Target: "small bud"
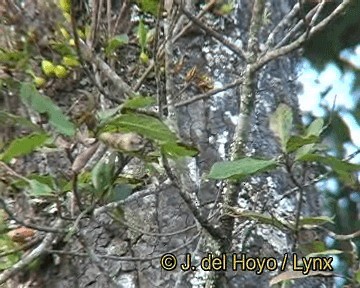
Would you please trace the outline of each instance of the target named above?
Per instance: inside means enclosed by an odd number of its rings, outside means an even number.
[[[43,60],[41,64],[42,69],[43,71],[46,76],[52,76],[50,75],[54,74],[55,67],[52,62],[51,62],[47,60]]]
[[[139,57],[141,61],[143,64],[147,64],[149,62],[149,58],[147,54],[145,52],[141,52],[140,57]]]
[[[57,65],[55,68],[54,72],[55,72],[56,77],[61,78],[65,78],[67,75],[67,71],[65,67],[61,65]]]
[[[64,56],[62,62],[65,66],[72,67],[76,67],[80,66],[80,65],[79,61],[75,58],[71,56]]]
[[[43,77],[36,77],[38,76],[34,77],[34,82],[36,86],[36,87],[40,88],[39,87],[45,86],[43,85],[47,82],[46,81]]]

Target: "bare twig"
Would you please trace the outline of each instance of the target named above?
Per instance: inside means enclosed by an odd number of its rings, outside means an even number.
[[[133,90],[136,91],[140,88],[143,82],[151,71],[154,69],[155,63],[153,60],[149,65],[149,66],[140,78],[139,80],[134,87]],[[196,17],[198,19],[199,19],[206,14],[205,13],[211,9],[217,0],[211,0],[210,2],[206,4]],[[184,35],[193,25],[194,24],[190,21],[177,35],[175,35],[172,41],[174,43]],[[165,44],[168,39],[166,39],[160,46],[157,53],[156,57],[157,61],[160,61],[164,55],[164,50]]]
[[[268,52],[255,63],[252,67],[252,71],[256,71],[262,67],[269,62],[273,60],[289,53],[299,48],[306,40],[306,31],[298,39],[291,43],[285,46]],[[310,29],[309,36],[310,37],[322,30],[332,21],[337,17],[341,15],[354,0],[344,0],[332,13],[315,26]]]
[[[267,40],[265,44],[266,50],[270,49],[270,48],[274,43],[276,34],[280,32],[280,31],[284,31],[286,27],[290,26],[291,22],[295,17],[299,11],[299,5],[298,3],[294,5],[292,9],[277,25],[269,35]]]
[[[163,255],[164,257],[164,253],[160,253],[162,254],[158,254],[146,257],[147,256],[140,257],[124,256],[106,255],[102,255],[97,254],[95,255],[99,258],[106,259],[120,261],[130,261],[134,262],[139,261],[150,261],[160,259]],[[55,254],[64,255],[68,255],[80,257],[89,257],[88,253],[82,253],[69,251],[57,250],[48,249],[46,252]],[[197,233],[197,234],[193,236],[190,240],[179,246],[173,249],[166,252],[167,253],[175,253],[182,249],[187,247],[199,237],[201,233]]]
[[[13,220],[17,223],[23,226],[40,231],[42,231],[52,233],[62,233],[65,231],[54,228],[48,227],[34,224],[28,223],[25,220],[21,219],[20,219],[8,208],[6,203],[3,197],[0,197],[0,205],[3,210],[8,214],[9,218]]]
[[[156,193],[159,193],[164,190],[172,186],[172,184],[170,180],[166,181],[160,185],[150,184],[146,189],[138,191],[132,194],[128,197],[126,199],[115,202],[110,203],[103,206],[95,209],[94,212],[95,217],[100,214],[120,207],[125,204]]]
[[[300,21],[296,23],[294,27],[290,29],[290,30],[275,46],[275,48],[277,48],[281,47],[287,43],[291,37],[297,33],[304,24],[303,20],[301,19]],[[316,6],[309,11],[305,18],[307,21],[311,18],[312,18],[315,13],[318,6]]]
[[[245,52],[239,47],[233,44],[226,39],[219,33],[209,27],[201,21],[185,8],[179,0],[175,0],[180,7],[181,11],[195,24],[205,31],[206,33],[214,38],[224,45],[236,54],[243,60],[247,60],[247,58]]]
[[[226,85],[221,88],[211,90],[205,93],[200,94],[196,95],[189,99],[179,102],[175,104],[175,107],[179,107],[183,106],[188,105],[197,101],[205,99],[210,97],[216,94],[227,90],[235,87],[239,85],[244,81],[240,78],[231,83]]]

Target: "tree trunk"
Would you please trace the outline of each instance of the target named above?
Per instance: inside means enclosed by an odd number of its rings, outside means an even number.
[[[300,58],[298,51],[279,57],[254,70],[249,67],[264,51],[267,38],[277,24],[287,15],[297,1],[241,1],[235,2],[233,12],[220,17],[216,6],[200,21],[218,32],[220,36],[241,49],[235,51],[214,38],[209,30],[194,23],[189,30],[176,41],[172,38],[187,24],[186,10],[195,16],[200,7],[188,1],[182,14],[174,27],[170,20],[164,20],[164,31],[169,40],[165,45],[165,89],[159,88],[165,96],[163,119],[181,136],[182,142],[198,147],[199,153],[196,157],[164,163],[172,171],[166,171],[175,178],[158,186],[152,183],[132,195],[122,202],[122,222],[114,221],[104,209],[97,207],[93,217],[78,222],[79,237],[57,242],[53,249],[63,251],[48,255],[37,275],[38,287],[229,287],[269,287],[269,281],[281,272],[284,255],[288,254],[289,261],[286,267],[291,270],[294,252],[299,257],[303,257],[293,244],[301,238],[292,232],[248,218],[235,216],[237,210],[257,212],[285,222],[296,220],[296,214],[299,209],[299,196],[303,197],[300,215],[319,215],[318,198],[309,186],[301,194],[297,191],[286,193],[307,177],[309,167],[296,167],[296,171],[276,170],[255,175],[239,182],[207,180],[206,176],[215,162],[250,157],[271,159],[281,155],[280,143],[269,127],[269,117],[282,102],[292,108],[295,125],[302,127],[297,97],[300,87],[297,81],[297,65]],[[205,271],[199,267],[201,260],[208,255],[226,260],[218,271]],[[293,281],[292,287],[320,287],[322,283],[331,284],[322,278],[309,277]],[[173,271],[165,271],[161,265],[161,255],[170,253],[177,257],[178,263]],[[235,81],[239,82],[231,88],[196,101],[190,101],[194,96],[227,86]],[[243,266],[241,260],[247,259],[267,259],[267,265],[262,272],[259,265],[252,270],[252,260]],[[181,271],[180,266],[190,252],[195,271]],[[276,35],[274,42],[278,43],[288,33],[284,26]],[[151,84],[145,83],[144,91],[156,92]],[[132,87],[136,82],[132,78],[129,82]],[[239,264],[233,269],[235,257]],[[114,259],[100,255],[115,255]],[[247,51],[242,56],[240,50]],[[92,252],[83,248],[92,248]]]

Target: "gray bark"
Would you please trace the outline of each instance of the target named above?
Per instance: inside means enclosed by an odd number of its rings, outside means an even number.
[[[100,258],[100,262],[106,273],[102,272],[77,239],[73,237],[67,242],[59,242],[54,249],[85,254],[49,255],[37,276],[39,287],[113,287],[116,282],[118,287],[205,287],[213,284],[210,278],[215,276],[198,268],[196,272],[185,273],[178,268],[173,271],[164,271],[160,265],[160,255],[171,252],[182,262],[186,253],[192,253],[195,263],[209,253],[216,253],[219,243],[198,222],[176,186],[166,185],[141,198],[130,199],[123,205],[125,225],[118,223],[101,211],[90,218],[80,221],[79,227],[88,246],[98,255],[116,255],[124,258],[119,260]],[[181,186],[205,217],[213,216],[211,223],[221,232],[221,220],[219,216],[224,194],[228,188],[225,181],[206,180],[203,176],[207,174],[214,163],[221,160],[228,160],[239,113],[242,85],[199,101],[176,108],[178,130],[183,140],[196,146],[200,152],[196,158],[172,165],[184,171],[173,171],[182,175]],[[300,126],[300,112],[298,108],[297,95],[299,88],[297,81],[297,64],[300,57],[298,53],[293,53],[270,62],[256,73],[254,86],[255,92],[254,108],[250,116],[250,129],[245,147],[245,155],[270,158],[280,155],[279,143],[269,128],[269,117],[280,103],[287,103],[293,110],[297,122]],[[208,75],[213,81],[215,88],[220,88],[238,79],[246,67],[246,63],[233,52],[193,24],[194,28],[173,44],[173,64],[184,57],[184,66],[174,78],[175,95],[186,85],[184,79],[186,72],[196,65],[200,73]],[[239,185],[237,207],[270,215],[279,219],[294,220],[297,206],[296,192],[279,202],[281,195],[294,186],[289,174],[281,169],[253,176]],[[246,257],[274,257],[279,265],[285,253],[291,253],[295,235],[271,226],[257,223],[253,221],[236,219],[233,231],[230,251],[226,251],[229,257],[234,253],[245,253]],[[238,0],[234,12],[223,17],[208,14],[203,21],[209,23],[232,43],[246,48],[253,1]],[[279,268],[273,272],[266,270],[260,276],[254,272],[228,269],[225,273],[226,287],[269,287],[269,280],[279,273]],[[266,9],[270,14],[270,22],[261,26],[258,42],[263,43],[276,24],[288,13],[296,1],[274,1],[266,1]],[[330,283],[323,279],[311,277],[294,281],[292,287],[330,287]],[[303,202],[303,213],[309,215],[319,214],[318,207],[312,203],[318,200],[315,194]],[[180,95],[179,102],[188,99],[202,91],[194,85]],[[48,161],[47,165],[58,165],[58,155],[53,163]],[[282,39],[286,31],[281,31],[276,40]],[[150,84],[144,89],[152,89]],[[139,260],[128,261],[132,257]],[[184,230],[181,234],[173,232]],[[300,166],[299,175],[303,172]],[[60,262],[55,264],[56,257]],[[23,165],[24,170],[30,170]]]

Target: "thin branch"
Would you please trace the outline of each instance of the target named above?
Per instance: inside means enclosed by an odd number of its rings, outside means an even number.
[[[252,71],[257,71],[262,67],[269,62],[273,60],[289,53],[299,48],[306,40],[306,31],[295,41],[285,46],[268,52],[255,63],[252,67]],[[345,11],[348,6],[355,0],[344,0],[332,13],[311,29],[309,33],[309,37],[311,37],[315,34],[323,30],[328,24]]]
[[[172,184],[170,180],[166,181],[160,185],[150,184],[147,188],[143,190],[137,191],[126,198],[126,199],[115,202],[110,203],[103,206],[95,209],[94,211],[94,215],[95,217],[107,211],[109,211],[120,207],[127,203],[134,201],[138,201],[137,200],[156,193],[159,193],[164,190],[172,186]]]
[[[0,274],[0,284],[2,284],[26,267],[42,255],[46,253],[47,249],[51,246],[56,237],[56,234],[50,233],[45,236],[45,237],[41,244],[38,246],[28,254],[24,256],[21,260],[11,266],[11,267]],[[62,230],[61,228],[64,224],[62,220],[57,220],[55,224],[53,229],[56,230]]]
[[[165,253],[169,253],[172,254],[177,252],[182,249],[187,247],[199,237],[201,233],[197,233],[197,234],[193,236],[190,240],[179,246],[175,248],[164,253],[158,254],[152,256],[144,257],[146,256],[141,257],[123,256],[108,255],[94,254],[99,258],[112,260],[119,261],[130,261],[134,262],[141,261],[148,261],[157,260],[161,258]],[[55,254],[64,255],[68,255],[80,257],[88,257],[90,256],[86,253],[82,253],[69,251],[47,249],[46,252]]]
[[[267,40],[265,44],[266,50],[270,49],[270,45],[271,47],[274,43],[276,34],[277,34],[281,31],[285,31],[285,28],[289,26],[290,26],[291,22],[295,17],[299,11],[299,5],[298,3],[294,5],[292,9],[277,25],[269,35]]]
[[[297,33],[300,29],[304,23],[302,19],[300,19],[300,21],[296,23],[294,27],[290,29],[290,30],[275,46],[275,48],[277,48],[281,47],[287,43],[291,37]],[[318,6],[316,6],[310,10],[306,16],[306,18],[304,18],[308,21],[311,17],[312,18],[315,13]]]
[[[176,102],[175,107],[181,107],[195,102],[201,100],[208,98],[216,94],[227,90],[235,87],[239,85],[243,82],[243,79],[237,79],[231,83],[226,85],[221,88],[211,90],[205,93],[200,94],[193,96],[193,97],[177,103]],[[167,107],[166,105],[164,108]]]
[[[140,78],[139,80],[134,87],[133,90],[136,91],[140,88],[143,82],[152,70],[154,69],[155,63],[153,60],[152,62],[150,62],[149,66]],[[205,15],[205,13],[211,9],[216,2],[218,0],[211,0],[210,2],[206,4],[196,17],[196,18],[200,19],[201,17]],[[190,21],[177,35],[175,35],[172,41],[174,43],[188,31],[193,25],[194,24]],[[164,55],[164,50],[165,44],[168,40],[166,39],[160,46],[157,53],[156,57],[157,61],[160,61]]]
[[[52,233],[61,233],[65,232],[65,230],[61,230],[44,226],[28,223],[24,222],[26,221],[22,219],[20,219],[8,208],[6,203],[3,197],[0,197],[0,205],[3,210],[8,214],[9,218],[13,220],[17,223],[25,227],[41,231]]]
[[[190,195],[190,191],[184,191],[184,188],[178,178],[172,171],[167,159],[164,154],[162,158],[164,168],[166,173],[169,178],[178,189],[180,195],[183,200],[187,205],[189,209],[192,213],[194,217],[205,230],[215,239],[221,240],[223,236],[220,230],[211,224],[207,218],[203,214],[199,208],[196,205]]]
[[[185,8],[179,0],[175,0],[175,2],[179,5],[182,12],[195,24],[205,31],[206,33],[214,38],[223,44],[232,51],[239,56],[239,57],[244,60],[248,60],[247,59],[245,52],[239,47],[233,44],[222,36],[222,35],[209,27],[201,21],[195,16]]]

